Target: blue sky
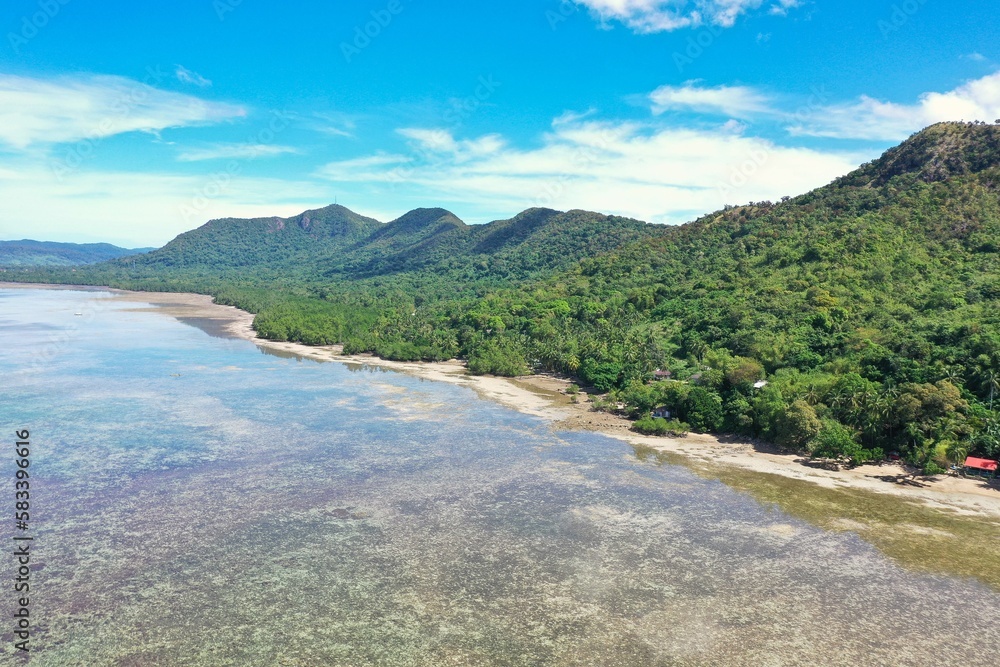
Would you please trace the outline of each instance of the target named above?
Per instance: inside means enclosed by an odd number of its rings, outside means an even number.
[[[673,225],[730,204],[795,195],[827,183],[934,121],[1000,119],[1000,14],[991,0],[617,0],[473,2],[394,0],[272,2],[264,0],[179,0],[169,3],[67,0],[8,0],[0,12],[0,239],[106,241],[129,246],[159,245],[213,217],[287,215],[335,202],[385,221],[420,206],[444,206],[471,224],[509,217],[528,207],[583,208]]]

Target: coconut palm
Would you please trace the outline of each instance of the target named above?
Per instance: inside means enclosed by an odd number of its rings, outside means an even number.
[[[989,392],[989,409],[993,411],[993,404],[995,395],[1000,391],[1000,373],[998,373],[996,369],[987,369],[984,373],[984,383]]]

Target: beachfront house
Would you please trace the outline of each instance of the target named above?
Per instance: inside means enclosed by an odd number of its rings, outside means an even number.
[[[652,411],[652,417],[656,418],[671,419],[671,412],[668,408],[664,407],[658,407]]]
[[[973,457],[967,457],[964,466],[964,473],[987,478],[992,478],[996,476],[998,468],[998,461]]]

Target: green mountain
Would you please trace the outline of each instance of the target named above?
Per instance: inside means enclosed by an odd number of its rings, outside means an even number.
[[[88,244],[78,244],[21,240],[19,241],[0,241],[0,267],[76,266],[103,262],[111,259],[135,255],[153,250],[153,248],[127,249],[104,243]]]
[[[927,466],[959,461],[969,452],[1000,455],[1000,215],[1000,126],[952,123],[933,126],[871,163],[825,187],[779,204],[767,202],[720,211],[652,238],[580,262],[536,286],[496,296],[468,308],[495,331],[502,321],[504,355],[486,349],[487,367],[522,351],[525,363],[562,371],[609,391],[636,415],[663,404],[699,429],[737,432],[819,452],[847,453],[856,460],[872,456],[872,450],[895,448]],[[685,383],[648,382],[659,367]],[[462,351],[475,361],[477,347]],[[768,387],[751,386],[766,378]]]
[[[342,276],[348,278],[359,278],[410,271],[439,262],[450,249],[457,250],[462,245],[461,241],[468,233],[469,227],[452,213],[440,208],[414,210],[391,222],[381,226],[369,236],[347,249],[337,257],[328,257],[325,263],[327,277]]]
[[[183,271],[225,275],[239,274],[259,269],[289,270],[304,263],[311,263],[328,251],[341,249],[369,235],[382,226],[380,222],[357,214],[340,205],[305,212],[290,218],[223,219],[213,220],[194,230],[182,234],[162,248],[135,261],[139,273]],[[127,266],[132,262],[119,264]]]
[[[451,280],[468,284],[483,280],[498,282],[519,281],[567,268],[580,259],[616,248],[633,241],[661,235],[664,228],[634,220],[584,211],[561,212],[549,209],[530,209],[509,220],[496,221],[483,225],[466,225],[452,214],[442,209],[418,209],[387,225],[331,263],[333,267],[326,274],[331,278],[355,279],[407,274],[413,279],[426,275],[449,276]]]
[[[454,295],[456,286],[466,291],[477,286],[500,286],[552,274],[585,257],[608,251],[637,240],[661,235],[665,228],[634,220],[582,211],[561,212],[547,209],[530,209],[512,219],[468,226],[451,212],[439,208],[414,210],[386,224],[335,205],[289,218],[228,219],[214,220],[181,235],[161,249],[139,258],[116,262],[94,269],[92,277],[102,280],[140,282],[250,282],[261,284],[276,281],[313,290],[391,282],[424,292],[444,288],[441,293]]]
[[[860,462],[894,449],[931,472],[970,453],[1000,455],[1000,126],[949,122],[931,127],[830,185],[793,199],[727,208],[680,227],[664,227],[592,212],[531,209],[511,219],[469,226],[444,209],[419,209],[385,224],[335,206],[289,218],[213,221],[151,254],[77,270],[72,280],[143,289],[198,290],[257,313],[255,326],[262,337],[315,344],[341,342],[348,352],[369,351],[393,359],[467,358],[472,372],[512,375],[540,368],[566,373],[610,395],[608,405],[624,404],[642,429],[722,431],[763,438],[789,447]],[[664,407],[687,424],[668,424],[645,418],[654,407]],[[48,269],[24,279],[68,281],[67,274]]]

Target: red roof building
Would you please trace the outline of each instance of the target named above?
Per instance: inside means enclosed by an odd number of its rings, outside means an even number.
[[[992,473],[996,473],[998,469],[998,461],[971,457],[967,457],[964,465],[965,467]]]

